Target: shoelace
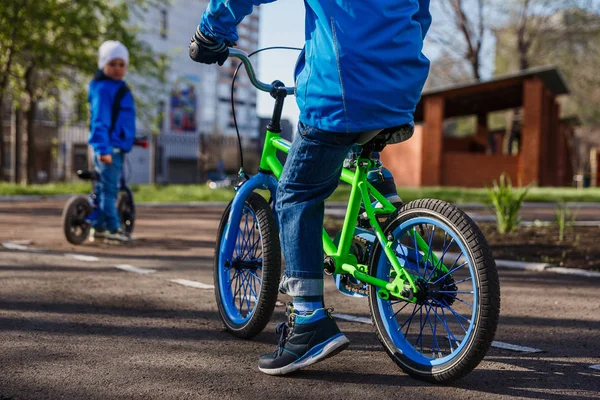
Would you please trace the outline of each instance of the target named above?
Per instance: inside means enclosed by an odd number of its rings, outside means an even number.
[[[288,326],[288,322],[280,322],[276,327],[275,332],[280,335],[277,347],[275,351],[278,355],[281,355],[282,353],[289,334],[290,330]]]
[[[278,323],[275,329],[275,333],[280,335],[275,353],[279,355],[283,354],[284,347],[291,333],[295,320],[295,316],[292,305],[288,303],[288,307],[286,310],[286,314],[288,317],[288,321]]]

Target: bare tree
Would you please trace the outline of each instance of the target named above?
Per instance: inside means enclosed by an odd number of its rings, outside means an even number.
[[[435,16],[435,22],[429,35],[429,40],[442,48],[445,52],[445,62],[448,62],[450,53],[454,53],[457,61],[468,64],[473,78],[478,81],[482,79],[481,69],[482,61],[482,52],[488,28],[488,9],[490,0],[440,0],[432,4],[432,11]],[[460,37],[460,41],[455,40],[458,33]]]

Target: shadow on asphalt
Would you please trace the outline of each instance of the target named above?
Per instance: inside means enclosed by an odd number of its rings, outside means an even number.
[[[564,391],[573,390],[597,391],[597,385],[594,389],[594,384],[600,375],[592,372],[586,364],[575,362],[556,362],[524,356],[514,357],[492,357],[486,357],[486,361],[493,361],[515,365],[518,370],[490,370],[476,369],[466,377],[456,383],[455,387],[487,393],[493,393],[515,397],[535,399],[577,399],[581,400],[592,399],[598,399],[597,394],[588,396],[578,393],[571,396],[565,396]],[[560,390],[560,394],[553,394],[553,389]],[[581,382],[586,376],[590,382]]]
[[[499,268],[498,273],[500,278],[501,292],[503,283],[508,284],[512,287],[524,287],[540,285],[546,287],[554,286],[584,288],[597,288],[600,283],[600,278],[587,278],[579,276],[546,272],[533,271],[528,273],[521,271],[517,271],[509,269]]]

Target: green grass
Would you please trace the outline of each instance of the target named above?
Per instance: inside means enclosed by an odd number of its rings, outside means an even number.
[[[135,194],[136,201],[161,203],[172,202],[180,203],[210,201],[229,201],[235,192],[231,189],[219,189],[213,190],[204,185],[137,185],[132,188]],[[409,201],[421,198],[436,198],[455,203],[478,202],[488,202],[488,197],[484,188],[476,189],[471,189],[451,187],[427,187],[425,188],[399,188],[399,192],[404,201]],[[573,188],[531,188],[526,197],[526,201],[533,202],[600,202],[600,188],[589,188],[580,190]],[[88,193],[90,189],[89,183],[83,182],[64,183],[24,186],[6,183],[0,183],[0,196],[33,195],[40,195],[44,196]],[[329,200],[333,201],[347,201],[349,194],[349,186],[345,185],[339,187]]]
[[[233,189],[211,189],[205,185],[137,185],[132,187],[134,194],[135,202],[169,203],[173,202],[177,203],[196,202],[225,202],[230,201],[233,197],[234,193]]]
[[[67,195],[89,193],[91,187],[89,183],[85,182],[67,183],[58,183],[39,185],[33,185],[23,186],[4,182],[0,182],[0,196],[11,196],[32,195],[40,196],[63,195]]]

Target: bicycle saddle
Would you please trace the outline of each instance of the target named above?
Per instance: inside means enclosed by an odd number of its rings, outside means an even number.
[[[377,130],[365,132],[360,135],[357,143],[362,145],[363,149],[374,152],[380,152],[388,144],[393,144],[405,141],[412,137],[414,130],[414,124],[410,123],[381,130]]]

